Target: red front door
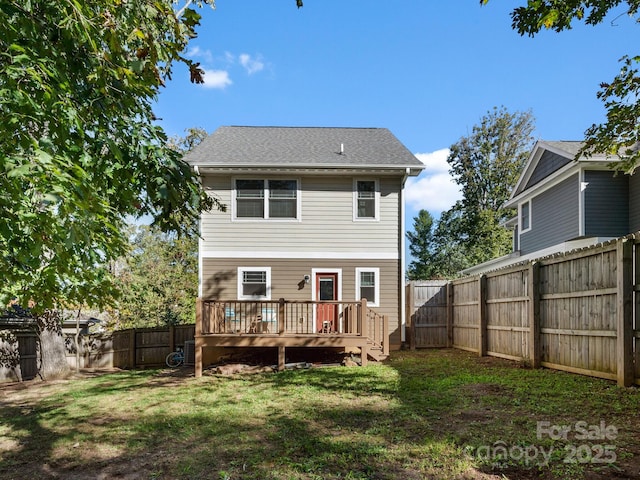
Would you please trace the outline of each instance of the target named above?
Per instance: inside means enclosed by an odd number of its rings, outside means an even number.
[[[338,299],[338,273],[318,273],[316,276],[316,296],[318,301],[334,301]],[[338,313],[338,304],[318,304],[316,314],[316,321],[317,331],[325,333],[334,332],[337,330]]]

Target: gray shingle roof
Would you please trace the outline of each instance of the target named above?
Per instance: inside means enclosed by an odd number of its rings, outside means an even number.
[[[586,144],[582,141],[542,141],[541,143],[545,144],[553,148],[561,150],[569,154],[572,159],[578,154],[579,150]],[[610,156],[603,154],[596,153],[587,158],[594,160],[605,160],[614,161],[618,160],[618,157]],[[580,159],[587,159],[584,156]]]
[[[574,157],[582,147],[585,143],[581,141],[544,141],[544,143],[550,146],[564,151],[570,154]]]
[[[387,129],[381,128],[288,127],[222,126],[185,157],[185,161],[194,166],[209,167],[288,167],[343,168],[347,167],[366,168],[402,168],[423,169],[424,165]],[[341,144],[344,150],[341,155]]]

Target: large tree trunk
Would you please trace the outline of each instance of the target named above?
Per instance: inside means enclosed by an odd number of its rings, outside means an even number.
[[[40,342],[40,374],[43,379],[48,380],[65,377],[69,375],[70,369],[66,359],[65,340],[61,326],[61,317],[59,312],[51,310],[46,312],[38,318],[38,326]]]

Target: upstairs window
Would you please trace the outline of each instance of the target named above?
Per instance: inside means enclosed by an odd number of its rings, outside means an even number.
[[[520,233],[523,233],[531,229],[531,218],[530,205],[530,201],[527,202],[520,205]]]
[[[264,218],[264,206],[265,192],[263,180],[239,180],[236,180],[236,216],[239,218]]]
[[[269,218],[297,218],[297,182],[294,180],[268,180],[269,198]]]
[[[379,198],[377,181],[373,180],[355,180],[354,197],[355,202],[354,209],[354,219],[376,220],[378,217],[378,196]]]
[[[235,218],[242,219],[299,219],[299,206],[298,181],[294,179],[272,180],[242,179],[235,179]]]

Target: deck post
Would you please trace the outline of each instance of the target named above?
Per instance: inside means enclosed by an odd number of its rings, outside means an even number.
[[[278,349],[278,371],[284,371],[285,369],[285,346],[279,346]]]
[[[368,344],[364,344],[361,348],[361,366],[363,367],[367,366],[368,362]]]
[[[360,333],[362,337],[368,337],[367,313],[367,302],[366,298],[362,298],[359,305],[358,314],[358,323],[360,327]]]
[[[202,376],[203,365],[202,364],[202,345],[203,341],[202,336],[202,325],[203,319],[202,312],[203,308],[202,302],[202,298],[198,297],[196,301],[196,308],[195,339],[195,377],[198,378]]]
[[[368,327],[367,302],[366,298],[362,298],[358,309],[359,313],[359,321],[361,332],[361,336],[366,339],[368,339]],[[368,360],[368,343],[365,343],[361,348],[361,366],[367,366]]]
[[[388,315],[384,315],[383,318],[383,344],[382,342],[383,348],[383,354],[388,356],[389,354],[389,345],[390,341],[389,334],[389,319]],[[415,342],[414,344],[414,350],[415,348]]]
[[[278,324],[279,335],[283,335],[285,332],[285,299],[280,297],[279,302]]]

